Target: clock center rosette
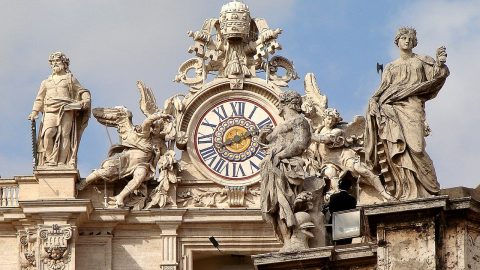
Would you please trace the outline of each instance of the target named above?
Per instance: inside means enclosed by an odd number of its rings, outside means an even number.
[[[258,138],[256,135],[258,133],[256,125],[253,121],[242,117],[233,117],[220,122],[214,133],[214,147],[221,157],[229,161],[238,162],[244,161],[252,157],[257,151],[259,147]]]

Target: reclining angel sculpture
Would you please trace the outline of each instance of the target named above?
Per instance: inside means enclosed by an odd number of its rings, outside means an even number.
[[[94,170],[91,174],[77,184],[77,189],[82,190],[90,184],[102,179],[108,182],[113,182],[123,179],[131,179],[119,194],[114,197],[114,203],[119,207],[124,206],[126,198],[133,192],[139,189],[142,184],[155,176],[155,166],[160,170],[159,186],[168,188],[168,184],[161,181],[175,181],[176,177],[171,177],[175,161],[173,147],[173,142],[176,132],[174,115],[169,114],[173,107],[162,110],[158,108],[152,90],[139,81],[137,86],[141,94],[140,107],[146,118],[141,125],[133,125],[131,112],[122,106],[111,108],[93,108],[93,114],[99,123],[108,127],[116,127],[120,137],[120,143],[111,146],[107,159],[102,162],[99,169]],[[171,98],[165,104],[173,104]]]
[[[307,170],[312,171],[319,172],[320,176],[330,180],[330,189],[327,193],[325,199],[328,200],[329,196],[338,191],[338,180],[349,171],[356,178],[363,183],[374,187],[384,201],[395,200],[385,189],[381,181],[379,176],[374,174],[371,169],[362,161],[363,143],[363,135],[365,124],[365,118],[359,116],[355,117],[353,122],[349,123],[342,122],[340,115],[336,109],[331,108],[327,108],[327,97],[321,93],[313,74],[307,74],[305,78],[305,89],[306,95],[302,108],[307,118],[311,119],[311,125],[313,129],[312,138],[312,142],[306,154],[307,164]]]

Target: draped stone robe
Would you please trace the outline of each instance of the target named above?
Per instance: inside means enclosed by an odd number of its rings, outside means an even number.
[[[447,65],[437,65],[432,57],[415,55],[408,59],[399,59],[389,64],[385,69],[380,87],[374,95],[374,98],[378,99],[378,108],[379,112],[375,114],[371,102],[367,114],[367,122],[365,138],[366,161],[374,166],[379,164],[378,152],[380,147],[385,151],[389,171],[392,176],[395,187],[395,197],[402,199],[409,199],[430,196],[439,192],[440,188],[432,162],[425,150],[426,123],[424,106],[426,101],[434,98],[442,87],[449,72]]]

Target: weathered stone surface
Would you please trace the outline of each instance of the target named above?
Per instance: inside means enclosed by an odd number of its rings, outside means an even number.
[[[156,204],[163,208],[167,203],[167,197],[170,185],[177,182],[176,174],[178,170],[173,149],[173,143],[176,133],[174,115],[166,113],[168,107],[163,110],[158,108],[152,90],[144,85],[143,82],[138,81],[137,86],[141,94],[140,107],[147,118],[137,127],[132,122],[132,113],[122,106],[111,108],[95,108],[92,113],[101,125],[116,127],[121,139],[120,144],[112,145],[107,159],[103,161],[100,168],[94,171],[78,183],[77,189],[82,190],[91,184],[101,180],[109,182],[114,182],[125,179],[130,179],[120,193],[113,197],[110,203],[118,207],[132,206],[137,210],[144,208],[148,197],[148,191],[144,182],[153,178],[158,167],[159,172],[158,185],[150,194],[150,201],[146,206],[147,210]],[[172,99],[174,110],[180,110],[176,105],[176,99]],[[167,142],[171,143],[172,147],[167,148]]]
[[[321,93],[313,74],[305,75],[305,97],[286,89],[290,81],[298,77],[291,61],[279,55],[269,57],[281,48],[277,40],[282,30],[269,28],[264,19],[252,18],[248,6],[234,0],[222,7],[219,18],[207,19],[199,31],[189,33],[194,43],[188,51],[195,56],[180,66],[176,81],[188,85],[189,91],[168,98],[163,109],[158,108],[153,91],[139,81],[140,108],[147,118],[137,127],[132,123],[132,113],[123,107],[94,109],[94,115],[101,125],[117,128],[121,144],[112,146],[106,160],[92,173],[82,180],[76,169],[76,154],[90,108],[90,95],[68,71],[69,60],[61,52],[51,56],[53,75],[43,82],[29,119],[35,119],[42,111],[43,121],[35,154],[39,162],[33,175],[0,181],[0,269],[44,270],[105,269],[152,269],[175,270],[210,269],[252,269],[252,259],[257,269],[478,269],[480,254],[480,189],[457,188],[441,191],[442,196],[432,196],[438,192],[435,173],[424,151],[423,135],[429,130],[423,121],[425,100],[433,98],[442,86],[448,73],[445,48],[439,48],[436,60],[412,53],[416,37],[413,29],[403,27],[396,39],[402,56],[386,68],[380,88],[370,102],[368,119],[357,117],[350,123],[344,123],[336,109],[327,107],[327,97]],[[325,246],[324,188],[337,193],[337,181],[348,173],[358,185],[364,235],[349,245]],[[396,159],[395,146],[405,138],[409,147],[398,153],[404,166],[411,155],[420,153],[406,177],[390,179],[388,173],[394,171]],[[387,158],[371,164],[365,161],[363,145],[365,125],[380,144],[367,144],[367,161],[371,161],[368,146],[384,148]],[[412,132],[400,132],[390,119],[403,127],[411,121],[417,123]],[[390,111],[400,110],[406,104],[408,117],[391,117]],[[394,81],[404,75],[406,70],[411,72],[406,84]],[[390,131],[401,137],[389,144]],[[177,149],[183,152],[181,162],[174,158]],[[373,154],[382,159],[384,154],[374,148]],[[274,223],[274,228],[264,221],[262,214]],[[271,253],[280,249],[289,252]],[[392,194],[401,201],[392,200]]]
[[[477,222],[480,218],[480,202],[473,200],[469,197],[451,199],[447,196],[436,197],[364,206],[366,229],[362,244],[358,244],[307,250],[295,253],[272,253],[253,256],[254,263],[257,269],[295,269],[295,267],[307,267],[304,269],[322,269],[334,266],[338,269],[357,269],[361,264],[364,269],[477,269],[479,265],[478,247],[480,236],[480,227]],[[362,253],[370,243],[373,253]]]
[[[425,102],[435,97],[442,87],[449,73],[448,68],[445,64],[447,58],[446,47],[437,48],[436,59],[430,57],[415,54],[412,50],[417,44],[416,30],[409,27],[403,27],[398,30],[395,40],[400,52],[400,58],[388,64],[383,72],[381,85],[371,98],[367,111],[365,135],[365,151],[367,163],[376,167],[383,177],[388,188],[397,199],[404,200],[430,196],[438,194],[440,188],[432,162],[425,150],[425,137],[429,135],[430,131],[425,121]]]
[[[277,235],[284,244],[282,251],[294,251],[308,248],[308,238],[315,237],[309,230],[315,227],[312,217],[306,212],[311,209],[312,193],[304,190],[304,181],[308,176],[304,169],[304,162],[301,156],[310,143],[311,132],[308,122],[301,113],[301,96],[293,91],[287,91],[280,95],[279,111],[285,121],[273,129],[270,125],[260,130],[259,138],[261,142],[267,144],[267,154],[261,165],[261,208],[264,219],[272,224]]]
[[[255,268],[259,270],[276,269],[363,269],[375,269],[376,255],[376,246],[368,244],[359,244],[355,245],[333,247],[315,248],[294,252],[287,252],[271,253],[252,256],[254,262]],[[360,268],[350,268],[354,266]]]
[[[42,82],[36,98],[34,102],[31,114],[27,118],[33,122],[32,126],[35,127],[35,120],[40,112],[43,114],[42,121],[38,135],[38,145],[35,141],[36,134],[31,134],[34,141],[34,148],[35,164],[46,169],[58,167],[63,168],[75,169],[77,165],[77,155],[82,134],[87,125],[90,114],[91,99],[90,92],[84,88],[72,74],[69,69],[70,61],[64,53],[60,52],[55,52],[50,55],[49,62],[52,69],[52,75]]]
[[[74,169],[42,169],[38,168],[34,171],[34,175],[38,182],[38,199],[54,199],[65,198],[74,199],[76,194],[75,189],[75,183],[79,178],[79,174],[78,170]]]
[[[19,245],[15,230],[11,227],[6,229],[4,226],[0,226],[0,248],[0,264],[0,269],[11,270],[18,270],[20,265],[19,264],[19,256],[20,254],[19,249]]]

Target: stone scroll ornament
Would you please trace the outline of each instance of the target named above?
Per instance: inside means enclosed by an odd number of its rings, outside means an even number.
[[[220,17],[207,19],[204,23],[201,30],[195,32],[191,31],[187,34],[194,40],[194,44],[188,49],[189,53],[195,54],[195,58],[190,59],[183,63],[180,68],[175,80],[191,87],[190,91],[194,93],[201,87],[209,74],[215,74],[221,78],[228,78],[232,80],[231,88],[236,89],[242,89],[242,78],[256,77],[256,70],[267,71],[267,79],[274,83],[285,86],[286,82],[297,78],[291,62],[284,57],[268,58],[282,48],[276,40],[281,33],[281,29],[270,29],[265,19],[251,18],[248,6],[238,1],[233,1],[224,5],[220,12]],[[283,77],[277,74],[278,69],[283,69],[287,72]]]
[[[175,158],[175,153],[173,149],[176,132],[176,122],[175,118],[182,110],[182,103],[177,95],[165,101],[165,109],[159,109],[152,90],[139,81],[137,85],[141,95],[140,102],[140,108],[147,118],[139,125],[133,125],[132,120],[132,113],[123,106],[111,108],[93,108],[93,114],[99,123],[108,127],[116,127],[120,137],[120,142],[111,146],[108,154],[108,158],[102,162],[101,166],[77,184],[77,189],[82,190],[89,185],[97,181],[102,180],[109,182],[116,182],[123,179],[130,179],[121,192],[111,199],[110,203],[118,207],[131,206],[138,210],[143,208],[150,199],[147,208],[157,205],[163,207],[168,202],[167,194],[171,184],[175,184],[177,180],[176,175],[180,168]],[[159,170],[158,185],[149,196],[145,182],[154,178],[156,169]]]
[[[20,256],[19,261],[21,270],[37,270],[37,253],[36,255],[37,246],[38,240],[37,242],[38,236],[35,230],[31,230],[28,229],[19,231],[20,247]]]
[[[274,128],[266,127],[260,130],[259,139],[265,146],[267,154],[261,165],[261,207],[263,218],[273,225],[276,234],[284,244],[280,252],[301,250],[309,247],[308,240],[315,236],[311,231],[315,226],[312,216],[308,212],[312,207],[313,194],[304,188],[307,181],[312,180],[305,170],[305,164],[302,154],[308,148],[311,138],[310,124],[301,113],[302,97],[297,93],[290,90],[280,94],[279,112],[285,120]],[[318,183],[319,189],[324,185],[322,183]]]
[[[46,269],[51,270],[64,270],[71,260],[71,251],[70,240],[73,235],[73,228],[69,225],[61,225],[53,224],[52,226],[44,227],[39,227],[38,233],[40,244],[40,270]]]
[[[49,61],[53,73],[45,80],[41,84],[33,105],[32,111],[28,117],[34,126],[34,121],[38,116],[40,112],[43,115],[38,134],[38,140],[33,140],[34,146],[34,167],[38,166],[51,167],[61,167],[76,168],[77,164],[77,155],[81,137],[83,132],[87,125],[90,115],[91,97],[89,91],[82,86],[69,70],[70,61],[64,53],[60,52],[50,54]]]
[[[400,52],[400,57],[387,65],[383,73],[381,84],[370,100],[366,116],[365,145],[366,161],[381,173],[388,190],[399,200],[405,200],[424,197],[429,197],[439,193],[440,188],[432,161],[425,150],[425,137],[431,132],[425,121],[425,102],[436,97],[443,86],[449,73],[449,69],[445,64],[447,56],[445,47],[437,48],[436,59],[414,53],[413,49],[417,44],[416,30],[409,27],[402,27],[397,32],[394,41]]]

